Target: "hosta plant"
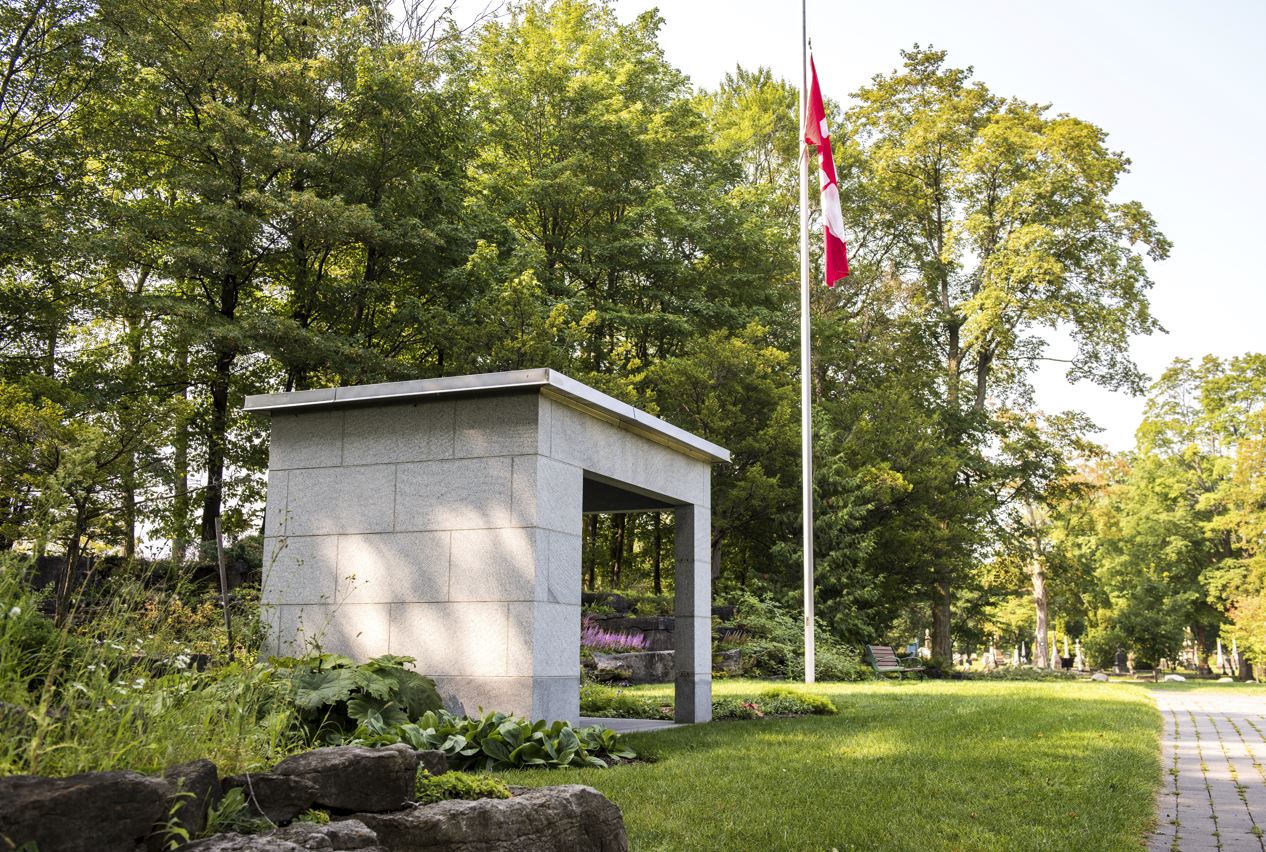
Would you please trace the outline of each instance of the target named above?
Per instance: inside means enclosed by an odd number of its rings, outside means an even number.
[[[445,752],[451,769],[476,771],[508,768],[586,766],[604,768],[616,762],[636,757],[636,753],[626,747],[615,732],[598,725],[574,729],[567,721],[531,722],[499,712],[490,712],[481,718],[468,718],[438,710],[425,713],[416,723],[404,723],[389,732],[364,738],[365,743],[382,744],[395,741],[405,742],[417,749],[438,749]]]

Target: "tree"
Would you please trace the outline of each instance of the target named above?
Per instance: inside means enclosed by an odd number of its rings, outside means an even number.
[[[945,52],[916,47],[903,53],[904,66],[856,92],[859,104],[847,113],[846,126],[861,146],[865,166],[856,179],[877,209],[869,218],[882,230],[875,260],[921,288],[921,318],[937,338],[942,374],[942,429],[968,451],[979,451],[994,407],[1025,389],[1025,377],[1044,355],[1041,329],[1064,328],[1078,345],[1067,375],[1111,387],[1138,390],[1143,378],[1128,357],[1128,335],[1149,333],[1159,327],[1148,310],[1146,292],[1151,284],[1143,257],[1160,260],[1170,246],[1140,203],[1113,201],[1111,195],[1130,161],[1107,147],[1103,130],[1067,115],[1050,116],[1048,107],[997,96],[971,78],[971,70],[947,67]],[[953,585],[969,564],[966,553],[943,553],[933,600],[934,650],[947,658],[951,648],[950,616]],[[946,516],[946,525],[962,524],[960,518]]]

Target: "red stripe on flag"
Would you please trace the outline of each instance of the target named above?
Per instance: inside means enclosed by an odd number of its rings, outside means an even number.
[[[824,106],[818,79],[812,57],[810,57],[811,82],[805,114],[804,143],[817,146],[820,156],[821,203],[824,231],[825,279],[828,287],[833,287],[836,282],[849,275],[847,254],[837,180]]]

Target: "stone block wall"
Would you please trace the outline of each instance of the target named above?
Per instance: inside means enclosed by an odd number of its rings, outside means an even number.
[[[480,707],[552,719],[578,718],[578,692],[583,484],[585,474],[604,477],[685,505],[677,514],[690,541],[679,540],[677,635],[679,671],[692,664],[706,619],[682,618],[682,608],[700,604],[709,613],[708,517],[710,498],[710,464],[533,390],[492,396],[377,402],[363,406],[273,412],[265,533],[263,600],[270,623],[272,653],[300,654],[313,645],[360,660],[385,653],[416,657],[418,670],[435,678],[450,708],[474,714]],[[691,695],[700,672],[710,673],[710,657],[689,673]]]

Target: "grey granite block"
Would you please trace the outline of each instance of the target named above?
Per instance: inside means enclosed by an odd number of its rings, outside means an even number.
[[[458,458],[530,454],[538,453],[539,393],[531,392],[465,399],[457,406],[454,452]]]
[[[343,463],[349,465],[407,462],[449,458],[453,457],[455,408],[452,400],[421,403],[391,405],[369,408],[358,408],[347,411],[344,429]]]
[[[308,469],[290,471],[287,492],[288,515],[286,529],[288,535],[322,535],[384,532],[393,530],[393,510],[395,502],[395,467],[388,465]]]
[[[269,470],[338,466],[342,461],[342,445],[343,411],[317,411],[290,414],[278,413],[273,415],[269,448]]]
[[[557,603],[580,604],[582,587],[582,537],[547,530],[545,537],[548,554],[546,566],[538,567],[537,588],[537,599]],[[542,574],[546,581],[541,583]]]
[[[448,599],[450,533],[446,531],[429,531],[340,536],[338,544],[336,579],[338,600],[350,602],[422,602],[443,601]]]
[[[513,523],[511,505],[512,460],[507,457],[431,461],[399,465],[395,509],[395,529],[400,531],[478,529],[509,526]]]
[[[343,604],[339,605],[279,605],[280,653],[294,656],[312,653],[318,646],[323,653],[342,654],[360,662],[389,652],[389,604]]]
[[[534,526],[569,533],[579,534],[581,530],[583,501],[583,476],[580,468],[539,455],[514,457],[513,463],[512,501],[515,526]]]
[[[262,568],[262,584],[261,601],[274,604],[313,604],[332,603],[336,602],[335,571],[337,556],[337,538],[333,536],[285,536],[265,538]]]
[[[460,530],[452,532],[449,593],[449,599],[455,601],[531,601],[537,597],[537,559],[542,550],[544,532],[528,526],[485,530]]]
[[[473,602],[447,602],[443,603],[398,603],[391,606],[391,653],[408,655],[417,658],[417,670],[430,676],[501,677],[511,674],[507,669],[508,619],[507,605],[503,603]]]

